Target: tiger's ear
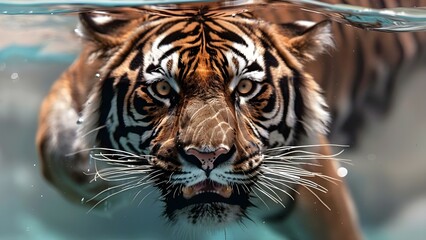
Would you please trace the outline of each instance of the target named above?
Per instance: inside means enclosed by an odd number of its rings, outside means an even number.
[[[135,10],[121,9],[111,11],[94,11],[84,12],[79,14],[80,24],[77,33],[85,39],[93,42],[102,47],[111,47],[116,46],[124,42],[134,31],[141,23],[143,21],[143,17],[141,13],[137,13]]]
[[[290,48],[289,50],[297,57],[304,62],[314,60],[316,56],[330,48],[334,47],[334,43],[332,38],[331,29],[331,22],[327,20],[317,23],[306,21],[297,21],[291,24],[286,24],[282,26],[287,33],[290,33],[290,38],[288,42]]]

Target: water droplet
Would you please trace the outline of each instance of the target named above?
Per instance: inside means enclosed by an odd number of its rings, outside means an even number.
[[[33,164],[34,167],[36,167],[36,164]]]
[[[234,13],[233,12],[232,17],[235,17],[237,15]]]
[[[344,177],[348,174],[348,170],[344,167],[339,167],[337,170],[337,174],[338,176],[343,178]]]
[[[100,73],[96,73],[95,76],[98,78],[100,78],[101,74],[100,76]]]
[[[4,14],[7,14],[9,12],[7,11],[3,11]]]
[[[261,222],[264,224],[266,224],[266,221]]]
[[[43,198],[43,195],[40,195],[41,198]]]
[[[32,14],[34,12],[31,10],[27,13]]]
[[[83,123],[83,118],[81,117],[79,118],[78,119],[76,123],[78,124],[78,125]]]
[[[16,73],[12,73],[11,76],[11,78],[14,82],[18,80],[19,78],[19,74],[15,72]]]
[[[84,204],[85,198],[83,198],[85,197],[81,198],[81,204]]]

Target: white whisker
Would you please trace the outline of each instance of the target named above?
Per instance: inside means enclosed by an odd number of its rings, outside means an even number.
[[[259,186],[257,182],[253,182],[255,186],[254,187],[266,196],[276,203],[280,202],[280,199],[278,199],[270,194],[264,189],[260,186]]]
[[[303,185],[301,186],[303,187],[313,194],[330,212],[331,210],[331,209],[318,195],[309,188]]]
[[[275,195],[277,200],[279,200],[279,202],[282,202],[283,201],[281,197],[273,190],[266,184],[264,183],[266,182],[259,181],[258,183],[263,186],[267,188],[268,189],[264,189],[265,191],[268,190],[274,195]]]
[[[262,201],[265,206],[266,206],[268,210],[270,210],[269,206],[267,204],[256,192],[257,191],[252,191],[257,197],[258,199]],[[247,192],[249,192],[248,190]]]
[[[138,208],[146,198],[156,190],[157,189],[154,189],[152,190],[142,198],[140,202],[138,204]]]
[[[132,182],[127,182],[122,184],[111,187],[109,187],[105,189],[98,193],[94,196],[85,202],[89,202],[92,201],[98,197],[99,196],[107,192],[118,188],[125,187],[125,186],[133,184],[133,182],[136,182],[134,181],[130,181]]]
[[[116,149],[110,148],[96,147],[92,147],[94,148],[89,148],[76,151],[72,153],[67,154],[66,156],[71,156],[80,153],[84,152],[97,151],[106,151],[120,153],[125,155],[126,153],[129,156],[137,158],[142,157],[142,158],[147,157],[156,157],[152,155],[138,155],[127,151]]]
[[[95,208],[101,203],[114,196],[123,192],[139,187],[150,183],[148,182],[144,182],[146,183],[140,183],[127,187],[122,187],[124,188],[107,196],[103,198],[98,202],[91,208],[90,208],[88,212],[89,212]]]
[[[181,187],[176,187],[173,194],[173,198],[175,198],[175,195],[178,189],[181,190]]]
[[[281,205],[285,208],[285,207],[280,200],[279,200],[270,194],[268,192],[257,185],[255,187],[256,191],[257,190],[262,193],[262,194],[266,196],[273,201],[273,202]]]
[[[294,178],[289,178],[287,174],[279,172],[275,172],[270,170],[265,169],[265,175],[268,175],[269,178],[279,182],[291,183],[295,184],[308,186],[308,187],[316,189],[322,192],[327,192],[327,189],[313,181],[310,180],[303,177],[318,177],[322,174],[314,173],[307,171],[306,175],[301,175],[302,177]]]
[[[322,164],[318,163],[310,162],[306,162],[294,161],[292,162],[284,159],[279,161],[276,160],[272,161],[268,160],[264,160],[263,163],[264,164],[269,167],[269,166],[278,165],[290,166],[291,165],[299,165],[316,166],[322,166]]]
[[[332,144],[312,144],[308,145],[304,145],[290,146],[286,146],[271,148],[264,150],[264,152],[275,151],[279,150],[282,151],[286,151],[291,149],[306,148],[324,147],[333,147],[344,148],[348,148],[349,146],[350,145]]]
[[[144,187],[138,191],[135,195],[132,200],[133,203],[135,200],[142,191],[152,186],[148,185]]]
[[[80,137],[83,138],[84,138],[93,133],[101,129],[106,127],[106,125],[101,125],[103,126],[100,126],[89,131],[85,133]]]
[[[286,184],[279,182],[271,180],[265,176],[261,176],[261,180],[262,180],[267,183],[272,187],[282,192],[288,196],[293,200],[294,200],[294,198],[291,194],[284,190],[274,185],[275,184],[279,184],[289,189],[298,194],[299,194],[299,192],[293,188]]]

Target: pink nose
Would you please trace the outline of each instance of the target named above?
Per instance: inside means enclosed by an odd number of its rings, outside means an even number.
[[[212,170],[214,167],[214,163],[215,161],[220,155],[228,153],[227,149],[220,147],[222,148],[219,148],[213,152],[201,152],[196,149],[192,148],[188,149],[185,153],[189,155],[193,155],[201,162],[201,166],[203,170]]]

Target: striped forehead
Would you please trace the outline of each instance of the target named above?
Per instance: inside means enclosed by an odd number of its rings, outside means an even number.
[[[264,50],[253,34],[249,36],[235,24],[222,19],[218,25],[212,26],[212,22],[207,23],[203,22],[180,22],[158,35],[152,38],[152,42],[147,50],[145,47],[146,53],[143,60],[144,71],[144,77],[147,83],[151,83],[156,81],[161,78],[170,81],[171,85],[177,85],[173,80],[180,70],[182,66],[187,66],[195,62],[199,63],[197,69],[192,69],[192,71],[219,71],[213,67],[223,70],[230,69],[232,75],[248,74],[250,78],[260,79],[264,76],[258,76],[261,71],[253,71],[249,72],[247,67],[254,63],[258,66],[264,66],[263,52]],[[158,67],[158,71],[152,71],[152,66]],[[176,39],[170,40],[171,36],[176,36]],[[195,35],[194,29],[200,30]]]

